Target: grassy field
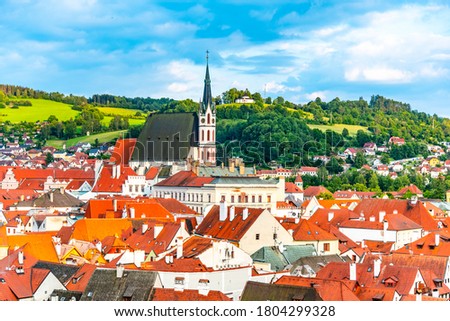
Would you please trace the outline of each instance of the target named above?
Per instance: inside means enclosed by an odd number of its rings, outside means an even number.
[[[342,133],[342,129],[347,128],[348,130],[350,135],[356,135],[356,134],[358,130],[362,130],[366,132],[368,132],[368,131],[367,127],[365,127],[357,125],[337,124],[331,125],[322,125],[308,124],[308,126],[312,129],[318,129],[322,131],[331,130],[338,133]]]
[[[144,118],[139,118],[137,119],[129,119],[129,125],[133,126],[134,125],[139,125],[145,123],[146,119]],[[101,122],[103,126],[109,126],[110,121],[114,118],[111,116],[104,116],[104,117]]]
[[[31,122],[46,120],[48,119],[50,115],[54,115],[61,121],[65,121],[75,117],[79,112],[71,109],[70,105],[53,101],[40,99],[23,99],[31,102],[33,106],[21,106],[17,109],[8,108],[0,109],[0,121],[4,121],[8,120],[14,123],[18,123],[22,121]]]
[[[65,143],[67,148],[68,147],[76,145],[78,143],[91,143],[91,144],[95,143],[95,140],[98,139],[99,143],[104,143],[109,142],[117,138],[121,138],[128,130],[123,130],[119,131],[96,134],[88,136],[84,136],[71,139],[66,141],[62,140],[48,140],[46,145],[53,146],[56,148],[62,148]]]
[[[140,110],[132,109],[121,108],[107,107],[97,107],[100,111],[106,115],[111,115],[130,116],[134,116]],[[141,113],[143,112],[141,111],[140,111]]]

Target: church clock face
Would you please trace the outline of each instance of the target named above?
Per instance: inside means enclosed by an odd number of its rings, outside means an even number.
[[[205,123],[205,118],[201,118],[201,123]]]

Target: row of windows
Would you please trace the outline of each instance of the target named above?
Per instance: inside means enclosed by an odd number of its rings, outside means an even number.
[[[232,203],[262,203],[263,201],[263,195],[231,195],[229,201]],[[267,195],[264,199],[269,204],[272,200],[271,195]],[[224,196],[222,196],[222,199],[227,198]]]
[[[131,193],[135,192],[136,193],[141,192],[143,193],[145,189],[145,185],[129,185],[129,192]]]
[[[206,133],[206,141],[210,142],[211,141],[215,141],[215,131],[213,130],[201,130],[201,141],[205,141],[205,131]]]
[[[210,203],[212,200],[211,194],[207,194],[207,195],[200,193],[196,193],[174,192],[166,192],[158,191],[155,196],[158,197],[165,197],[166,195],[172,198],[176,199],[180,201],[195,202],[205,202]]]

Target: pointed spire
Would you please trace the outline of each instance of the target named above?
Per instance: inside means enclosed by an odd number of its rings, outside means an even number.
[[[209,58],[209,52],[207,49],[206,54],[206,71],[204,83],[203,99],[201,104],[200,107],[200,112],[204,113],[207,109],[209,105],[212,110],[214,108],[213,104],[211,90],[211,81],[209,73],[209,66],[208,62]]]

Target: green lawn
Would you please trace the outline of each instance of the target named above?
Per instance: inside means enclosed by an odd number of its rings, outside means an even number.
[[[356,134],[358,130],[362,130],[366,132],[368,132],[368,128],[366,127],[361,126],[357,125],[337,124],[331,125],[322,125],[308,124],[308,126],[312,129],[318,129],[322,131],[331,130],[336,132],[341,133],[344,128],[348,129],[350,135],[356,135]]]
[[[54,115],[61,121],[69,120],[70,118],[74,118],[79,112],[71,109],[70,105],[53,101],[41,99],[20,99],[25,100],[32,102],[32,106],[21,106],[17,109],[10,108],[0,109],[0,121],[4,121],[8,120],[12,123],[18,123],[22,121],[31,122],[42,121],[48,119],[50,115]]]
[[[95,140],[98,139],[99,143],[104,143],[109,142],[117,138],[122,138],[127,131],[128,130],[123,130],[119,131],[96,134],[88,136],[77,137],[66,141],[62,140],[48,140],[46,145],[53,146],[57,148],[62,148],[63,144],[66,144],[66,148],[67,147],[73,146],[80,142],[85,143],[91,143],[91,144],[95,143]]]

